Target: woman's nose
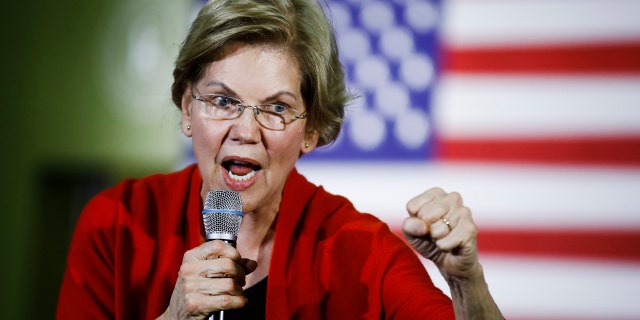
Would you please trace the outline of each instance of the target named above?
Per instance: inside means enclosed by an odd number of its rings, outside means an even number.
[[[255,116],[256,109],[249,107],[244,107],[241,116],[234,120],[235,122],[231,130],[231,138],[236,140],[240,140],[251,143],[252,142],[256,142],[260,140],[260,129],[261,127],[257,120]]]

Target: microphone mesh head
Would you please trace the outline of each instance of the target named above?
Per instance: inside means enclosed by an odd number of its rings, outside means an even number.
[[[243,217],[242,208],[242,202],[239,193],[231,190],[213,190],[208,193],[205,201],[203,213],[203,219],[205,230],[207,240],[214,240],[214,239],[235,241],[237,237]]]

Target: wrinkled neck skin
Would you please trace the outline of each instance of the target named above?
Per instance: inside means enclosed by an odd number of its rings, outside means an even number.
[[[269,270],[274,240],[276,220],[277,220],[278,207],[271,207],[263,210],[245,213],[238,237],[237,244],[237,248],[243,258],[247,258],[256,261],[258,265],[257,269],[253,272],[245,277],[246,282],[245,289],[254,285],[267,276]]]

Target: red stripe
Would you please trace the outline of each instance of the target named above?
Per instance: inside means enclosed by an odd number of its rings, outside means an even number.
[[[640,261],[640,230],[524,230],[480,229],[478,237],[478,248],[481,253],[491,253],[515,255],[541,256],[568,258],[578,258],[614,260]]]
[[[488,254],[569,259],[614,260],[632,262],[640,262],[640,230],[586,230],[564,229],[551,230],[545,229],[526,229],[522,230],[514,229],[498,229],[480,228],[478,236],[478,249],[481,254]],[[400,227],[394,228],[397,234],[401,235]]]
[[[640,72],[640,38],[637,42],[627,43],[593,44],[556,46],[493,48],[462,49],[444,48],[442,63],[444,71],[465,72],[518,73],[524,72],[543,73],[618,73],[623,74]]]
[[[625,165],[640,166],[640,137],[633,136],[631,137],[609,137],[575,138],[526,139],[516,140],[470,140],[446,139],[436,142],[434,147],[435,157],[439,159],[461,161],[481,161],[535,163],[568,164]]]

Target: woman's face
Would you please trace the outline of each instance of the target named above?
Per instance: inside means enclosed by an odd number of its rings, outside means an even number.
[[[228,120],[214,119],[205,112],[208,103],[191,98],[193,93],[197,97],[216,94],[240,100],[244,105],[275,104],[288,106],[301,114],[306,112],[300,89],[300,77],[298,64],[286,51],[269,46],[258,46],[234,44],[222,59],[212,62],[206,69],[204,76],[192,87],[187,88],[182,100],[182,130],[185,135],[192,138],[194,152],[203,180],[201,195],[204,199],[209,190],[228,189],[240,192],[243,202],[243,211],[248,212],[278,208],[285,181],[301,153],[306,153],[315,148],[318,136],[305,130],[306,120],[300,119],[289,123],[282,132],[264,128],[255,120],[253,108],[245,108],[239,118]]]

